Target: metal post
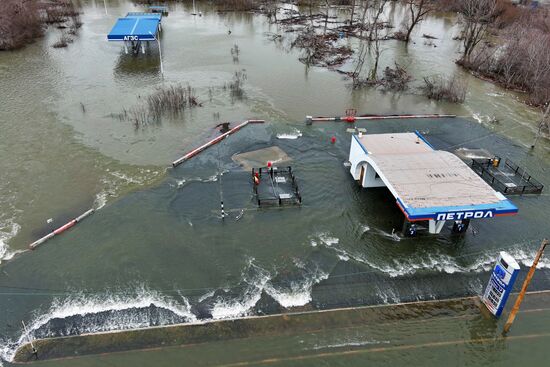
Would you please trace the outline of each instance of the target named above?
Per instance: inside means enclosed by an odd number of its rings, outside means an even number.
[[[158,38],[150,32],[149,33],[154,39],[157,42],[158,46],[160,60],[161,74],[162,78],[164,78],[164,73],[162,55],[161,48],[160,39]]]
[[[106,0],[104,0],[104,2],[105,14],[108,15],[106,3]]]
[[[504,336],[508,333],[510,329],[522,302],[528,286],[534,274],[537,265],[543,253],[545,248],[548,243],[548,239],[543,239],[543,240],[534,260],[532,265],[525,279],[521,290],[511,311],[509,316],[503,329],[503,334]]]

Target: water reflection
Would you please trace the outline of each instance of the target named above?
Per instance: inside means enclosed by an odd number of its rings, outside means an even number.
[[[160,59],[156,43],[152,42],[145,42],[145,53],[141,53],[141,49],[137,54],[130,51],[126,53],[122,44],[120,44],[121,48],[121,51],[114,68],[114,74],[115,78],[120,78],[125,79],[129,76],[135,77],[156,75],[160,76],[161,72],[160,67]]]

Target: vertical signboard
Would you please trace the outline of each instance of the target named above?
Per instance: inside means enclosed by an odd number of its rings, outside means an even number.
[[[518,273],[520,268],[518,263],[506,252],[502,251],[496,264],[492,272],[490,279],[483,296],[482,301],[494,316],[499,317],[503,310],[509,295],[511,292]]]

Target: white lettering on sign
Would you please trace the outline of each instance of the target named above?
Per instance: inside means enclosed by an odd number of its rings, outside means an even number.
[[[463,211],[459,212],[437,213],[436,218],[437,221],[446,220],[457,220],[470,219],[491,218],[495,215],[491,209],[487,211]]]
[[[137,41],[139,40],[138,36],[124,36],[124,41]]]

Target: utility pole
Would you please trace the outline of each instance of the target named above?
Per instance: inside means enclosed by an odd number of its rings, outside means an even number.
[[[526,292],[528,286],[534,274],[537,265],[543,253],[545,248],[549,242],[547,239],[543,239],[543,240],[530,269],[522,286],[522,288],[510,313],[502,332],[503,336],[506,336],[510,329],[522,302]]]

